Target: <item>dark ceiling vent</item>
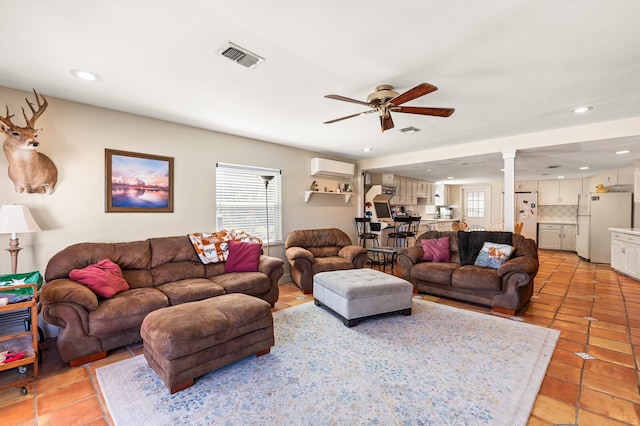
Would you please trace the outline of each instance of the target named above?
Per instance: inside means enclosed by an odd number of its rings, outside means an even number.
[[[229,42],[218,51],[218,53],[227,58],[247,68],[251,69],[258,65],[261,62],[265,59],[239,46]]]
[[[401,129],[399,130],[403,133],[415,133],[420,131],[421,130],[412,126],[410,126]]]

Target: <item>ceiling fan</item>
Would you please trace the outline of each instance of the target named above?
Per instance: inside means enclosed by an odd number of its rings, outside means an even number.
[[[394,128],[394,124],[391,116],[391,112],[395,112],[435,116],[444,117],[448,117],[456,110],[452,108],[415,107],[407,106],[399,106],[409,101],[433,92],[438,88],[428,83],[422,83],[417,86],[401,94],[399,94],[393,90],[393,86],[385,84],[377,86],[375,91],[369,95],[366,102],[334,94],[325,95],[326,98],[349,102],[367,106],[373,109],[367,111],[339,118],[324,122],[324,124],[328,124],[370,113],[378,112],[380,119],[382,132]]]

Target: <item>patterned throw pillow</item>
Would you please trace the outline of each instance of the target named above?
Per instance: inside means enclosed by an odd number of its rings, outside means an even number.
[[[198,233],[188,234],[195,250],[203,264],[223,262],[227,261],[229,251],[229,241],[238,241],[259,243],[262,244],[262,240],[243,231],[235,232],[237,231],[224,229],[213,233]]]
[[[501,244],[489,242],[484,242],[484,243],[475,261],[474,265],[478,266],[494,268],[495,269],[499,268],[503,263],[507,261],[513,252],[513,246],[506,244]]]
[[[436,262],[450,262],[450,242],[449,237],[442,237],[444,238],[430,239],[422,239],[421,242],[424,254],[423,260],[427,261]]]

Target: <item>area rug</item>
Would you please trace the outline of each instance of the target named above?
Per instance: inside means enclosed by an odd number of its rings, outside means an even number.
[[[324,308],[308,303],[274,313],[276,344],[269,354],[258,358],[250,357],[197,379],[194,386],[172,395],[149,366],[142,355],[97,369],[97,376],[110,412],[117,425],[394,425],[525,425],[544,376],[559,335],[557,331],[507,319],[463,310],[414,298],[412,316],[390,315],[367,320],[352,328],[345,327],[341,321]]]

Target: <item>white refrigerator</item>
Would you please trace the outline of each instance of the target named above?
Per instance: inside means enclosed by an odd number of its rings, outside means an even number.
[[[610,263],[611,257],[611,234],[608,228],[630,228],[632,221],[632,193],[626,192],[611,192],[607,193],[592,193],[580,195],[577,213],[576,246],[576,251],[580,257],[594,263]]]
[[[523,192],[521,193],[515,193],[515,223],[523,222],[523,227],[521,233],[524,237],[537,241],[537,192]]]

